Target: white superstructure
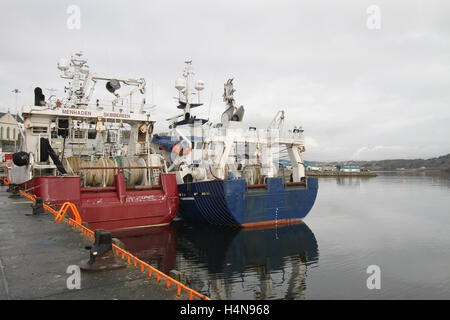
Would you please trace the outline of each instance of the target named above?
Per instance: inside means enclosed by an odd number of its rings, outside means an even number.
[[[242,121],[245,111],[243,106],[238,106],[234,97],[233,79],[228,80],[224,85],[223,99],[226,105],[220,123],[213,123],[207,120],[199,121],[190,115],[189,91],[186,85],[186,74],[190,74],[185,70],[184,77],[176,80],[175,86],[180,94],[179,101],[187,101],[184,115],[186,120],[175,122],[171,125],[171,131],[158,135],[162,137],[171,137],[174,146],[171,151],[166,148],[157,147],[157,143],[153,143],[154,150],[164,154],[170,165],[169,170],[177,173],[177,183],[181,183],[233,178],[234,179],[245,178],[248,184],[265,184],[265,179],[280,175],[279,166],[275,163],[280,152],[286,152],[292,166],[292,173],[290,177],[290,182],[301,182],[305,177],[305,168],[301,153],[305,151],[305,144],[302,127],[285,132],[284,127],[285,113],[281,109],[266,129],[244,128]],[[189,61],[187,70],[191,70],[191,61]],[[196,106],[201,105],[200,100]]]
[[[121,156],[130,158],[141,157],[150,165],[151,161],[149,142],[155,121],[148,111],[145,96],[145,80],[119,76],[102,74],[91,72],[81,53],[76,53],[70,60],[62,59],[58,62],[58,68],[61,72],[61,78],[68,80],[68,86],[65,87],[66,97],[58,99],[54,96],[46,100],[40,88],[35,88],[35,104],[24,106],[22,110],[22,116],[24,120],[24,127],[21,133],[21,152],[28,154],[29,158],[26,165],[19,166],[15,165],[12,170],[13,183],[18,184],[30,179],[37,174],[46,174],[55,175],[64,173],[58,171],[54,160],[45,155],[48,150],[42,151],[43,141],[52,148],[57,157],[64,165],[66,169],[71,166],[65,160],[70,157],[77,157],[89,161],[117,156]],[[93,100],[93,94],[99,82],[106,83],[106,90],[114,96],[113,100]],[[128,91],[120,90],[123,85]]]

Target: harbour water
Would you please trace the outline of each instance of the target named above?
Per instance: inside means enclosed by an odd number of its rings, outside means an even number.
[[[316,203],[303,224],[259,230],[244,230],[189,224],[182,221],[176,221],[167,226],[118,235],[131,251],[166,272],[175,269],[185,273],[190,280],[190,286],[214,299],[450,299],[450,176],[438,174],[381,173],[375,178],[320,178]],[[380,268],[380,289],[368,289],[367,282],[372,273],[367,273],[367,268],[374,265]]]

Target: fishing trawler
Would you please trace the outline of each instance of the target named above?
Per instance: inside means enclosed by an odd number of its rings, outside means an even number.
[[[168,171],[176,173],[180,200],[179,212],[182,217],[187,220],[212,224],[246,227],[259,227],[295,223],[301,221],[313,207],[318,189],[318,178],[307,178],[301,153],[305,151],[303,129],[300,127],[284,132],[285,113],[280,109],[268,127],[259,130],[254,127],[244,128],[243,119],[245,112],[244,106],[238,106],[235,100],[233,78],[225,82],[223,98],[226,105],[219,123],[197,118],[190,113],[192,108],[201,106],[200,93],[204,87],[203,81],[193,82],[192,60],[187,60],[183,76],[177,79],[175,86],[179,93],[178,108],[184,110],[182,114],[171,119],[170,131],[155,134],[152,139],[152,145],[154,152],[162,154],[168,163]],[[282,152],[286,154],[291,164],[289,172],[279,166],[279,156]],[[197,96],[198,101],[192,101]],[[193,87],[197,93],[191,91]]]
[[[102,74],[91,72],[81,53],[77,53],[69,60],[61,59],[57,65],[62,77],[70,82],[65,88],[67,96],[61,99],[52,96],[46,100],[40,88],[35,88],[35,104],[21,108],[24,121],[24,129],[20,137],[20,151],[13,155],[14,164],[9,171],[9,177],[12,184],[37,196],[45,202],[58,208],[65,202],[71,202],[76,205],[83,221],[88,223],[92,229],[100,228],[110,230],[147,226],[163,225],[172,222],[178,208],[178,194],[175,174],[167,173],[164,159],[159,155],[150,153],[149,142],[155,121],[148,110],[145,98],[146,84],[143,78],[133,78]],[[113,100],[92,100],[96,84],[101,82],[106,83],[103,95],[113,95]]]

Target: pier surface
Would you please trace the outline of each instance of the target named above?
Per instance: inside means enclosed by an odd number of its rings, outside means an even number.
[[[81,289],[68,289],[67,280],[72,274],[66,272],[70,265],[79,265],[81,261],[89,258],[89,251],[84,247],[91,244],[83,235],[65,223],[56,224],[53,220],[53,215],[32,216],[30,207],[31,201],[23,197],[15,198],[7,198],[11,194],[6,192],[6,187],[1,186],[0,192],[0,300],[45,299],[62,299],[105,300],[109,299],[158,300],[173,300],[188,299],[188,295],[183,293],[178,298],[176,289],[167,289],[164,282],[158,283],[154,277],[150,278],[144,273],[130,265],[120,269],[107,271],[85,272],[81,271]]]

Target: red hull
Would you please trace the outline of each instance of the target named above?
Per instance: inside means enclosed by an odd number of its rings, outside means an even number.
[[[178,209],[178,193],[175,175],[171,174],[161,174],[161,186],[156,188],[143,190],[135,189],[126,186],[123,174],[116,174],[115,179],[115,186],[106,188],[80,188],[80,176],[61,177],[49,176],[39,176],[28,181],[22,186],[30,193],[42,198],[44,202],[53,205],[58,208],[66,201],[74,203],[77,207],[83,221],[88,223],[91,229],[102,229],[109,230],[147,226],[161,225],[170,223],[175,216]]]

